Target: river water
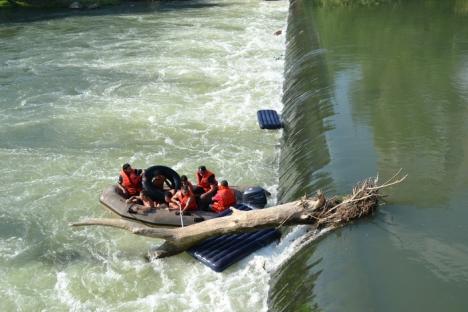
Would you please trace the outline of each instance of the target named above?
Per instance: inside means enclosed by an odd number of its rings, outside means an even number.
[[[281,109],[285,36],[273,36],[276,30],[286,28],[288,2],[227,1],[184,1],[134,5],[68,15],[58,12],[51,15],[36,13],[19,22],[1,22],[0,27],[0,173],[5,179],[0,188],[0,311],[187,311],[243,311],[266,310],[269,274],[289,250],[287,245],[271,246],[233,266],[221,274],[215,273],[186,254],[149,263],[144,258],[146,251],[159,242],[109,228],[71,229],[68,223],[87,217],[112,217],[97,200],[104,187],[115,182],[122,163],[129,162],[139,169],[156,164],[167,165],[194,179],[195,169],[202,163],[232,184],[260,185],[272,191],[274,200],[277,188],[280,132],[261,132],[256,122],[256,110],[263,108]]]
[[[368,7],[314,7],[314,1],[298,0],[292,2],[288,25],[285,67],[284,114],[286,121],[279,172],[279,200],[286,201],[321,188],[328,194],[348,194],[355,182],[368,176],[380,175],[382,183],[401,168],[409,175],[405,182],[384,192],[389,196],[387,202],[372,219],[361,221],[325,236],[294,255],[274,276],[270,296],[272,311],[464,311],[468,305],[468,231],[466,226],[468,195],[468,144],[466,139],[468,132],[468,1],[395,1],[388,5]]]
[[[466,1],[396,1],[390,5],[370,7],[314,8],[313,1],[293,0],[288,15],[288,1],[210,0],[157,3],[75,13],[33,14],[22,21],[0,23],[0,172],[6,181],[0,185],[0,311],[181,311],[299,311],[465,311],[468,286],[468,248],[466,241],[467,170],[465,117],[468,98],[468,26]],[[279,245],[270,245],[220,274],[212,271],[185,254],[148,263],[142,255],[157,242],[110,228],[71,229],[67,224],[85,217],[111,217],[97,201],[102,189],[115,181],[121,164],[128,161],[140,169],[155,164],[168,165],[192,178],[196,167],[202,163],[233,184],[260,184],[273,193],[272,201],[286,201],[321,188],[328,194],[347,193],[357,180],[379,173],[383,181],[401,168],[410,175],[405,183],[387,191],[388,201],[375,216],[324,236],[297,252],[295,246],[308,235],[302,226],[288,233]],[[255,112],[263,107],[281,110],[287,126],[283,132],[264,132],[257,129]],[[274,31],[287,28],[287,35],[273,36]]]

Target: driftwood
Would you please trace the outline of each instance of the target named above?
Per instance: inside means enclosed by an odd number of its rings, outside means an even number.
[[[148,253],[150,258],[159,258],[171,256],[182,252],[210,237],[230,233],[235,233],[251,231],[263,228],[269,228],[300,224],[309,224],[318,229],[327,228],[331,229],[339,227],[356,219],[370,215],[376,210],[382,197],[379,193],[380,189],[402,182],[407,176],[397,179],[399,172],[383,184],[378,186],[376,178],[370,178],[356,185],[351,195],[341,198],[335,197],[328,199],[319,191],[315,198],[305,198],[265,209],[248,211],[242,211],[232,208],[233,212],[230,216],[208,220],[203,222],[180,228],[157,228],[144,225],[140,223],[121,219],[90,219],[80,222],[72,223],[71,226],[84,226],[95,225],[108,226],[123,229],[137,235],[163,239],[164,243]]]

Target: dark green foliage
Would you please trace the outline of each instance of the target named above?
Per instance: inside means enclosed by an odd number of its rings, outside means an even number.
[[[383,4],[398,3],[402,1],[400,0],[313,0],[315,6],[324,7],[332,7],[353,6],[374,6]]]
[[[0,9],[5,8],[69,8],[70,4],[76,1],[78,2],[85,8],[91,5],[96,5],[101,6],[120,3],[123,0],[60,0],[0,0]]]

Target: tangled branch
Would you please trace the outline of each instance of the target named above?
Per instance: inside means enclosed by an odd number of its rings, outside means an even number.
[[[378,206],[379,201],[384,195],[379,194],[379,190],[395,185],[402,182],[406,179],[407,175],[405,175],[397,180],[397,178],[401,171],[401,168],[398,172],[383,184],[377,185],[378,177],[374,178],[369,178],[357,184],[353,189],[352,194],[346,197],[341,201],[335,199],[329,200],[325,203],[324,207],[318,214],[313,217],[317,219],[316,228],[332,227],[336,227],[349,222],[352,220],[367,216],[372,214]]]

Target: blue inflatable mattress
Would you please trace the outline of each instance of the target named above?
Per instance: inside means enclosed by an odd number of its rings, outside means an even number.
[[[257,111],[257,117],[259,125],[261,129],[279,129],[283,127],[283,124],[278,113],[274,110],[261,110]]]
[[[265,229],[263,230],[238,234],[229,234],[211,238],[192,248],[188,252],[195,258],[215,271],[220,272],[226,269],[226,268],[261,248],[280,238],[281,232],[275,229]],[[226,216],[233,212],[229,209],[219,214],[219,217]],[[250,208],[244,205],[236,205],[236,208],[242,210],[250,210]]]

